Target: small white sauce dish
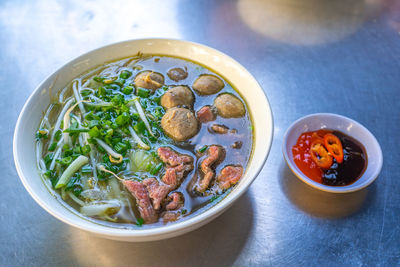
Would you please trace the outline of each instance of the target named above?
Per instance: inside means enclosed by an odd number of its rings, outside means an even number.
[[[283,155],[287,164],[291,170],[300,180],[313,187],[320,190],[333,193],[344,193],[353,192],[364,188],[371,184],[377,177],[381,170],[383,162],[383,157],[381,148],[377,140],[369,130],[359,123],[346,117],[340,115],[329,113],[317,113],[315,114],[308,115],[297,120],[288,128],[283,138]],[[320,129],[330,129],[340,131],[358,140],[365,148],[367,156],[367,168],[358,180],[349,185],[343,186],[334,186],[324,185],[314,181],[306,176],[302,172],[297,166],[294,161],[292,152],[292,148],[297,142],[298,138],[302,133],[310,131],[315,131]]]

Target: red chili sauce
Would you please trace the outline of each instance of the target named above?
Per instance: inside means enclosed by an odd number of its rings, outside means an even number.
[[[356,181],[362,174],[365,170],[367,165],[367,155],[362,144],[353,138],[339,131],[325,129],[311,132],[306,132],[300,135],[296,144],[292,148],[292,150],[294,161],[297,166],[306,176],[315,181],[322,184],[336,186],[341,186],[348,185]],[[332,163],[329,168],[321,168],[313,158],[310,152],[311,144],[318,143],[318,140],[323,140],[324,136],[329,133],[335,135],[340,140],[342,147],[342,158],[340,164],[335,157],[328,155],[329,158]]]

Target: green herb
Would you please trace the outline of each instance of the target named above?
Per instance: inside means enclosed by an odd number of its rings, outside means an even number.
[[[182,216],[183,215],[187,213],[187,210],[186,209],[182,209],[181,212]]]
[[[142,218],[138,218],[140,219],[137,219],[136,225],[140,227],[144,224],[144,219]]]
[[[49,153],[44,157],[44,161],[46,165],[46,166],[53,160],[54,154],[55,153]]]
[[[66,186],[65,190],[68,191],[72,191],[73,194],[78,197],[81,193],[83,190],[82,184],[80,179],[80,175],[78,174],[74,175],[76,176],[71,177],[71,178]]]
[[[89,129],[85,128],[76,128],[71,126],[71,127],[64,130],[63,132],[66,133],[74,134],[76,133],[89,132]]]
[[[163,166],[163,163],[160,163],[156,165],[152,168],[151,167],[150,174],[153,175],[157,175],[159,171],[160,171]]]
[[[56,172],[51,170],[47,170],[44,174],[45,177],[49,179],[50,179],[53,189],[54,188],[56,183],[57,183],[58,177],[56,176]]]
[[[72,160],[73,160],[72,156],[68,156],[63,158],[58,162],[61,164],[66,166],[70,164],[71,164]]]
[[[100,130],[96,127],[98,126],[94,126],[93,128],[89,130],[88,135],[89,133],[90,137],[95,138],[95,137],[99,137],[101,133],[100,134]]]
[[[92,128],[96,126],[99,126],[100,124],[98,120],[90,120],[89,125],[88,124],[89,128]]]
[[[127,86],[123,88],[122,92],[127,95],[131,94],[133,91],[133,87],[131,86]]]
[[[62,135],[62,131],[61,130],[57,130],[54,137],[56,141],[59,141],[60,140]]]
[[[120,78],[116,80],[115,79],[114,83],[122,87],[125,83],[125,80],[121,78]]]
[[[81,90],[80,92],[83,97],[85,97],[93,93],[92,92],[92,91],[85,89],[86,90]]]
[[[100,83],[104,81],[105,79],[105,77],[99,77],[97,76],[93,78],[93,80]]]
[[[203,153],[207,150],[208,146],[206,145],[205,145],[198,150],[200,153]]]
[[[136,132],[139,133],[144,133],[144,132],[146,129],[145,123],[142,121],[139,122],[133,127]]]
[[[137,93],[137,95],[143,98],[145,98],[149,97],[150,94],[150,90],[148,89],[142,88],[138,88]]]
[[[136,121],[140,119],[140,115],[137,113],[133,113],[131,116],[132,120]]]
[[[58,143],[54,142],[49,146],[48,151],[52,152],[56,149],[57,145],[57,144]]]
[[[85,145],[81,148],[81,153],[85,155],[89,154],[91,150],[91,148],[89,144]]]
[[[119,77],[123,79],[128,79],[132,74],[133,73],[127,70],[123,70],[120,74]]]
[[[118,142],[114,147],[115,151],[118,153],[122,153],[126,151],[127,150],[127,146],[126,144],[122,142]]]
[[[219,199],[220,197],[220,195],[215,195],[209,199],[209,203],[211,203]]]
[[[92,173],[92,167],[90,165],[86,165],[81,168],[81,172],[84,174]]]
[[[103,98],[106,94],[106,91],[104,87],[99,87],[97,90],[98,97],[99,96],[103,96]]]
[[[48,137],[48,131],[44,129],[39,129],[36,134],[36,138],[40,140],[41,139],[47,139]]]
[[[117,117],[115,121],[118,126],[122,126],[126,124],[130,121],[130,115],[127,113],[125,112],[123,113],[119,116]]]

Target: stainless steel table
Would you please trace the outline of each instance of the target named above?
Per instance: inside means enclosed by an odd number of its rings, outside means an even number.
[[[396,0],[310,0],[166,1],[88,1],[12,0],[0,2],[0,150],[2,176],[0,186],[0,266],[7,266],[181,266],[284,266],[305,265],[351,266],[370,265],[387,266],[400,265],[400,145],[400,2]],[[14,166],[12,152],[12,136],[17,117],[25,101],[40,81],[70,59],[97,47],[118,41],[144,37],[165,37],[189,40],[205,44],[225,52],[243,64],[259,81],[270,100],[274,114],[275,128],[273,145],[266,165],[247,193],[223,215],[200,229],[180,237],[157,242],[141,243],[123,243],[98,238],[68,226],[54,218],[38,206],[25,190],[19,180]],[[367,127],[378,139],[384,153],[384,166],[376,182],[365,190],[354,194],[337,195],[316,191],[298,180],[286,167],[281,152],[283,133],[292,121],[304,115],[316,112],[334,112],[353,118]]]

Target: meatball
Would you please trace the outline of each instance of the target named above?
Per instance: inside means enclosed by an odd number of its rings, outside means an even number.
[[[173,68],[168,71],[167,74],[170,79],[176,82],[186,79],[188,77],[188,73],[185,66],[185,70],[181,68]]]
[[[165,133],[173,139],[177,141],[183,141],[187,140],[197,134],[198,130],[198,122],[194,114],[189,110],[184,108],[174,107],[169,109],[168,109],[162,118],[161,125]]]
[[[218,114],[223,117],[226,118],[242,117],[245,113],[245,108],[242,102],[235,96],[231,94],[226,93],[218,96],[214,101],[214,105],[217,109]]]
[[[135,77],[134,82],[137,88],[138,87],[154,90],[152,91],[154,91],[159,88],[164,84],[164,76],[161,74],[156,72],[150,71],[144,71],[142,72],[141,72]]]
[[[194,95],[192,91],[186,86],[178,86],[170,88],[166,93],[165,92],[161,98],[161,105],[166,109],[178,106],[184,105],[190,108],[192,107],[194,100]]]
[[[214,94],[220,91],[224,86],[224,85],[223,81],[219,78],[213,75],[207,74],[203,74],[205,75],[200,75],[195,81],[192,86],[195,91],[202,95],[209,95]]]

